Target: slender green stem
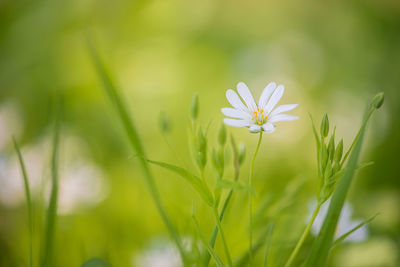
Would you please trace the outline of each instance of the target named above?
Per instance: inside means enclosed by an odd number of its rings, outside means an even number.
[[[31,195],[29,185],[29,181],[24,161],[18,144],[14,137],[13,136],[13,141],[15,150],[16,150],[21,169],[23,175],[25,190],[26,197],[26,201],[28,212],[29,233],[30,253],[29,262],[29,266],[32,267],[33,265],[33,217],[32,206]]]
[[[307,237],[319,211],[321,206],[321,203],[318,203],[312,215],[312,217],[310,221],[306,227],[301,237],[296,245],[295,249],[294,249],[289,258],[289,259],[286,264],[285,267],[290,267],[293,262],[303,244]]]
[[[253,264],[253,260],[252,237],[252,226],[253,222],[252,213],[252,206],[253,206],[252,202],[252,198],[253,198],[251,190],[249,190],[249,194],[248,196],[249,200],[248,204],[249,216],[249,256],[250,266],[254,265]],[[249,187],[250,189],[252,186],[253,173],[255,162],[255,160],[261,144],[263,132],[260,132],[258,143],[253,157],[252,159],[249,177],[248,181]]]
[[[219,215],[219,220],[222,222],[226,210],[231,199],[233,194],[233,190],[231,189],[228,194],[223,204],[221,211]],[[218,225],[216,225],[210,238],[209,243],[210,247],[214,247],[218,233],[219,230]],[[240,168],[237,156],[235,156],[234,161],[235,172],[234,181],[238,181],[239,175]],[[203,266],[208,266],[211,255],[207,252],[206,252],[203,257]]]
[[[232,260],[230,255],[228,246],[226,240],[225,236],[221,223],[218,212],[217,207],[215,204],[214,209],[214,214],[217,226],[219,230],[221,237],[223,245],[228,262],[228,265],[231,267],[233,266]]]
[[[180,253],[184,266],[188,266],[188,263],[185,250],[178,232],[167,212],[161,199],[157,186],[156,186],[154,177],[146,160],[145,161],[146,156],[143,143],[142,142],[136,127],[120,95],[104,65],[91,40],[89,35],[87,35],[88,47],[91,54],[94,65],[103,84],[103,86],[116,110],[124,127],[129,140],[132,147],[140,157],[139,156],[139,161],[142,168],[149,191],[156,207],[173,240],[176,244]]]
[[[53,255],[54,249],[54,239],[57,217],[58,194],[59,190],[58,177],[58,161],[60,130],[60,109],[61,109],[59,101],[57,101],[56,106],[55,125],[53,141],[53,147],[51,163],[51,175],[52,181],[50,197],[46,215],[46,222],[44,242],[42,263],[41,264],[42,267],[47,267],[52,266]]]

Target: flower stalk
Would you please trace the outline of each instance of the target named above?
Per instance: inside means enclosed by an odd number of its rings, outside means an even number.
[[[318,203],[315,209],[309,222],[299,240],[296,245],[287,262],[284,267],[288,267],[292,265],[294,260],[298,254],[311,229],[312,226],[319,212],[321,205],[321,203]]]
[[[250,190],[248,194],[249,200],[248,204],[249,214],[249,252],[250,266],[254,265],[253,264],[253,260],[252,237],[252,226],[253,222],[252,213],[252,206],[253,206],[252,202],[253,198],[252,193]],[[263,132],[260,132],[259,137],[258,143],[254,154],[252,160],[251,165],[248,182],[249,188],[253,187],[252,186],[253,173],[254,169],[255,161],[257,155],[261,144]]]

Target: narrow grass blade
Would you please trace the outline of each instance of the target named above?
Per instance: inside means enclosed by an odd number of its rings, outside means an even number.
[[[357,168],[358,159],[361,151],[362,143],[366,128],[367,123],[372,114],[375,109],[369,109],[364,118],[363,123],[358,133],[346,167],[345,167],[343,175],[339,182],[338,186],[333,195],[327,214],[320,232],[312,248],[311,253],[305,264],[306,267],[314,267],[325,266],[330,249],[332,245],[335,230],[337,226],[338,219],[340,215],[348,190],[353,179],[354,174]]]
[[[272,238],[273,230],[274,226],[272,222],[268,227],[267,230],[266,239],[265,243],[266,242],[264,261],[264,265],[262,266],[267,267],[268,265],[268,260],[270,251],[270,247]]]
[[[14,137],[13,139],[14,147],[16,151],[18,158],[23,178],[24,182],[25,189],[26,201],[28,212],[29,237],[29,247],[30,245],[29,254],[29,266],[32,267],[33,265],[33,217],[32,204],[28,175],[25,166],[24,160],[18,144]]]
[[[222,261],[211,246],[208,244],[201,230],[198,222],[193,212],[192,213],[192,218],[196,227],[196,229],[200,237],[200,239],[203,244],[215,262],[218,267],[223,267],[224,265]]]
[[[54,248],[54,237],[56,225],[57,214],[58,192],[59,188],[58,183],[58,156],[60,128],[61,105],[60,101],[56,101],[55,104],[56,111],[55,114],[54,133],[53,140],[53,146],[51,164],[51,179],[52,183],[49,203],[46,214],[46,221],[44,241],[43,252],[43,257],[41,262],[41,266],[46,267],[53,266],[52,261],[53,254]]]
[[[211,193],[202,180],[189,171],[178,166],[159,161],[147,160],[150,163],[161,167],[171,171],[177,174],[186,180],[198,193],[201,197],[209,206],[213,206],[213,198]]]
[[[252,247],[252,254],[255,258],[255,256],[262,247],[264,244],[266,240],[269,233],[268,229],[267,229],[261,234],[259,238]],[[248,264],[250,260],[250,253],[247,249],[246,252],[241,255],[236,261],[234,265],[236,267],[241,267],[248,266]]]
[[[317,151],[319,151],[320,145],[320,138],[315,127],[315,125],[312,117],[310,113],[309,115],[312,125],[312,127],[314,135],[316,142],[317,147]]]
[[[360,228],[366,224],[370,223],[371,221],[375,219],[375,217],[379,215],[378,213],[369,218],[370,219],[365,220],[349,231],[341,236],[333,243],[332,248],[337,245],[341,243],[344,240],[351,234],[356,231]]]
[[[235,172],[234,177],[234,181],[238,181],[239,177],[240,169],[239,155],[235,140],[233,136],[231,136],[231,143],[234,159],[233,157],[234,169]],[[222,209],[220,212],[219,218],[222,223],[223,219],[227,208],[229,204],[233,194],[233,190],[231,189],[228,194],[223,204]],[[219,231],[218,226],[219,225],[215,225],[213,232],[209,240],[209,244],[211,248],[214,248],[216,240]],[[206,251],[202,256],[202,265],[207,267],[210,260],[211,255]]]
[[[113,104],[125,130],[130,143],[132,147],[138,155],[138,159],[141,167],[151,195],[158,211],[172,238],[179,250],[183,261],[186,266],[186,258],[184,249],[179,235],[176,229],[166,211],[162,202],[148,163],[145,159],[145,153],[143,145],[138,132],[129,114],[128,110],[124,104],[114,83],[106,69],[103,63],[89,36],[87,36],[87,45],[95,68],[103,85],[103,87],[112,103]]]

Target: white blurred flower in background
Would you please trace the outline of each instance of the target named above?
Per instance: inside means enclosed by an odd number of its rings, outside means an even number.
[[[339,218],[335,235],[335,240],[350,231],[361,223],[362,223],[362,220],[352,219],[353,209],[351,205],[347,201],[344,205]],[[313,224],[311,229],[311,233],[316,236],[319,232],[322,226],[328,211],[330,200],[321,206],[321,208]],[[366,225],[364,225],[358,229],[345,238],[344,242],[362,242],[368,238],[368,230]],[[316,207],[316,203],[312,202],[309,206],[309,220],[311,217],[312,213]]]
[[[69,134],[68,131],[64,131],[60,142],[59,179],[58,213],[67,214],[77,212],[83,208],[89,208],[95,206],[106,198],[108,191],[108,186],[100,168],[91,160],[85,142],[82,140]],[[16,116],[11,116],[9,112],[4,112],[0,109],[0,203],[9,208],[14,208],[25,203],[25,193],[22,175],[18,159],[13,149],[7,153],[9,154],[1,153],[3,146],[9,146],[12,140],[11,135],[14,131],[10,130],[9,125],[18,125],[18,120]],[[29,180],[29,185],[33,198],[44,198],[47,202],[50,194],[51,181],[50,172],[51,145],[52,135],[50,134],[42,137],[34,143],[21,146],[21,152],[23,156]]]
[[[141,267],[178,267],[182,266],[182,263],[178,249],[176,248],[174,244],[167,240],[161,239],[156,239],[151,242],[146,248],[139,252],[134,254],[132,261],[132,266]]]

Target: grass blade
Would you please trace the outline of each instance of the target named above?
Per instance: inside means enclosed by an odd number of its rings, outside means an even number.
[[[268,265],[268,260],[270,249],[271,242],[272,238],[273,228],[274,226],[272,222],[268,227],[267,230],[265,254],[264,261],[264,265],[262,266],[267,267]]]
[[[332,243],[333,242],[334,234],[341,211],[349,188],[353,179],[357,166],[358,159],[361,151],[362,143],[366,128],[367,123],[372,114],[377,109],[373,108],[369,108],[363,120],[363,123],[356,137],[347,165],[344,170],[343,175],[332,197],[326,218],[325,219],[320,232],[312,248],[311,253],[305,264],[306,267],[310,267],[325,266]]]
[[[378,213],[369,218],[370,219],[365,220],[349,231],[341,236],[333,243],[332,248],[337,245],[341,243],[344,240],[351,234],[366,224],[372,222],[370,221],[374,220],[377,215],[379,215]]]
[[[186,180],[196,191],[209,206],[213,206],[213,198],[211,193],[208,188],[201,179],[196,176],[192,173],[187,170],[175,165],[170,164],[163,162],[150,160],[146,160],[150,163],[161,167],[171,171],[177,174]]]
[[[23,178],[24,182],[25,189],[26,201],[28,212],[29,235],[29,243],[30,248],[29,257],[29,266],[32,267],[33,265],[33,218],[32,203],[28,177],[24,162],[23,157],[18,144],[14,137],[13,139],[14,147],[16,151],[18,158]]]
[[[233,158],[234,166],[234,170],[235,172],[234,177],[234,181],[238,181],[240,170],[239,154],[238,151],[235,140],[234,139],[232,135],[231,138],[231,143],[233,152],[234,160]],[[219,217],[221,223],[223,219],[225,214],[225,213],[233,194],[233,190],[231,189],[228,194],[223,204],[222,209],[220,212]],[[209,240],[209,244],[211,248],[214,248],[217,236],[219,231],[218,226],[219,225],[215,225],[213,232]],[[206,251],[202,256],[202,265],[207,267],[210,260],[211,255]]]
[[[200,239],[203,244],[215,262],[218,267],[224,267],[224,265],[222,261],[211,246],[208,244],[201,230],[198,222],[192,210],[192,218],[196,227],[196,229],[200,237]]]
[[[168,215],[161,200],[161,199],[148,163],[145,159],[145,153],[143,145],[140,139],[139,134],[129,114],[127,109],[103,63],[89,36],[87,36],[87,43],[92,61],[102,83],[104,88],[118,115],[126,132],[127,136],[132,147],[138,155],[138,159],[150,192],[157,209],[173,240],[176,244],[178,248],[185,266],[186,264],[186,255],[179,235],[176,229]]]
[[[60,118],[61,112],[60,101],[56,101],[55,106],[56,109],[55,114],[53,144],[52,156],[51,161],[51,178],[52,183],[49,204],[47,209],[46,218],[45,236],[44,239],[43,256],[41,266],[46,267],[53,266],[52,261],[54,246],[54,236],[56,224],[57,214],[58,190],[59,190],[58,181],[58,152],[59,146],[60,124]]]

